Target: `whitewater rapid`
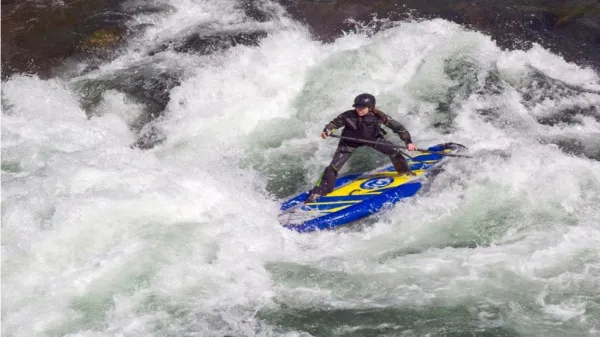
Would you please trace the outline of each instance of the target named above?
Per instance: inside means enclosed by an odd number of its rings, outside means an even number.
[[[265,3],[271,19],[261,22],[248,17],[234,1],[175,1],[164,11],[144,12],[134,17],[132,25],[150,25],[143,33],[132,38],[118,57],[91,71],[72,70],[61,77],[46,80],[19,74],[2,83],[2,336],[289,336],[600,336],[600,77],[592,69],[581,68],[537,46],[527,51],[502,51],[489,37],[443,20],[404,22],[377,33],[364,29],[326,44],[316,41],[301,24],[291,21],[277,5]],[[318,138],[324,124],[349,107],[355,95],[364,92],[376,94],[380,108],[405,124],[420,148],[451,140],[466,145],[475,158],[451,160],[426,193],[400,204],[355,230],[300,235],[277,224],[279,201],[312,186],[335,150],[335,141]],[[164,114],[143,125],[144,104],[118,88],[101,91],[97,104],[87,102],[89,83],[120,80],[134,69],[175,73],[179,83],[170,89]],[[263,29],[269,34],[255,46],[238,45],[206,56],[167,49],[149,56],[148,51],[195,28],[214,32]],[[374,168],[388,159],[362,149],[348,164],[346,171]],[[139,129],[150,128],[164,140],[148,150],[134,147]]]

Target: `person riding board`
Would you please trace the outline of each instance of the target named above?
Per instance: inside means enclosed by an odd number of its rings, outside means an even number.
[[[309,203],[314,202],[320,197],[333,191],[338,173],[356,149],[362,146],[369,146],[382,153],[388,155],[396,171],[400,174],[413,175],[406,160],[400,151],[396,149],[394,144],[384,138],[384,131],[379,127],[384,126],[389,128],[404,141],[409,151],[413,151],[417,148],[412,142],[410,134],[403,125],[381,111],[375,108],[376,100],[373,95],[366,93],[357,96],[354,100],[353,109],[343,112],[327,124],[321,135],[324,140],[337,129],[343,128],[341,136],[356,138],[369,141],[375,141],[379,143],[374,145],[357,142],[345,139],[341,139],[330,163],[325,169],[321,177],[305,202]]]

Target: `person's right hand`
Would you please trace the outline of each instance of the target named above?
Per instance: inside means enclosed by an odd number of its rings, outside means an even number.
[[[325,139],[330,135],[326,132],[324,130],[321,135],[322,138]]]

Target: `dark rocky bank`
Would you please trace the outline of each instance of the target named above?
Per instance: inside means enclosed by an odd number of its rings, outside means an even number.
[[[130,36],[143,31],[144,25],[129,27],[127,24],[134,14],[161,12],[172,10],[167,4],[160,4],[130,0],[72,0],[52,1],[32,0],[28,1],[2,0],[2,80],[16,73],[36,74],[43,78],[55,76],[63,71],[62,65],[69,61],[91,60],[102,61],[115,56],[115,52]],[[201,27],[176,41],[167,41],[156,48],[155,52],[170,49],[180,52],[192,52],[207,54],[239,44],[255,44],[260,39],[266,36],[266,32],[227,32],[215,35],[208,33]],[[265,21],[271,19],[272,13],[266,10],[262,0],[246,0],[240,2],[240,7],[252,20]]]
[[[564,57],[568,61],[600,70],[600,0],[570,0],[566,1],[548,0],[457,0],[302,0],[278,0],[288,11],[292,17],[306,24],[315,36],[324,41],[330,41],[341,35],[343,31],[351,31],[354,25],[346,20],[350,18],[364,22],[371,22],[374,15],[379,19],[397,20],[443,18],[489,35],[503,48],[514,49],[528,49],[535,42]]]
[[[292,17],[308,25],[315,37],[324,41],[330,41],[354,27],[347,19],[370,22],[375,14],[380,19],[387,18],[393,20],[443,18],[491,35],[501,47],[513,49],[528,49],[533,41],[563,56],[568,61],[600,69],[600,0],[510,0],[498,1],[490,0],[458,1],[424,0],[276,0],[284,6]],[[131,33],[126,27],[126,23],[136,12],[153,9],[128,5],[128,0],[67,0],[57,2],[2,0],[2,79],[16,73],[34,73],[44,77],[56,75],[53,71],[67,59],[96,58],[107,58]],[[240,5],[248,15],[258,21],[269,20],[269,14],[262,10],[264,0],[243,0]],[[200,44],[192,49],[207,49],[213,39],[200,36],[192,44]],[[242,38],[228,37],[230,46]]]
[[[76,0],[65,0],[61,2],[49,1],[28,1],[2,0],[1,22],[2,36],[2,80],[15,73],[24,73],[37,74],[44,78],[54,75],[52,71],[70,57],[107,57],[113,49],[119,46],[126,36],[127,32],[125,24],[130,17],[128,13],[120,9],[121,0],[86,1]]]

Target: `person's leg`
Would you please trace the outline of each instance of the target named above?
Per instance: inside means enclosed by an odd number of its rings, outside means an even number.
[[[392,163],[396,171],[400,174],[409,174],[413,175],[408,164],[401,151],[395,148],[395,145],[385,139],[379,139],[377,145],[372,145],[371,147],[380,152],[389,156]]]
[[[319,197],[327,194],[333,191],[338,173],[356,149],[357,148],[343,145],[339,145],[330,164],[325,169],[322,175],[307,200],[309,202],[315,201]]]

